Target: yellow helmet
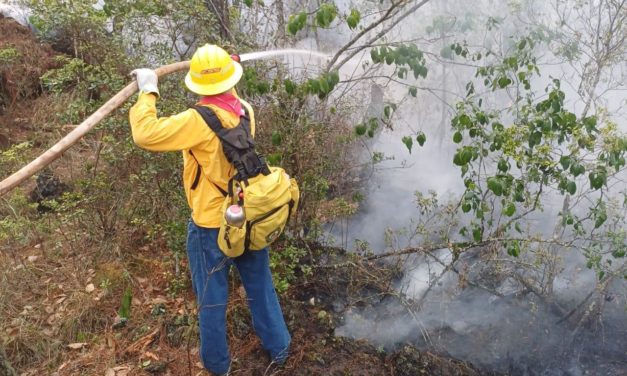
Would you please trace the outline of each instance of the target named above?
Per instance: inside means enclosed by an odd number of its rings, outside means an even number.
[[[191,59],[189,71],[185,78],[185,83],[188,89],[197,94],[202,95],[216,95],[227,91],[235,86],[241,78],[243,71],[241,65],[232,59],[230,55],[223,49],[215,45],[205,44],[196,51]]]

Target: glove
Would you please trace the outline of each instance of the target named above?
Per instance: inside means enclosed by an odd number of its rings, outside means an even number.
[[[160,96],[158,88],[158,77],[154,70],[146,68],[142,68],[140,69],[136,69],[131,72],[131,76],[135,78],[137,82],[139,88],[142,92],[149,93],[155,93],[158,97]]]

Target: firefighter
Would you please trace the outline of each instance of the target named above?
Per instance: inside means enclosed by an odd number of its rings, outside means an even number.
[[[283,364],[287,358],[290,338],[273,284],[269,263],[268,249],[244,252],[241,256],[233,258],[226,257],[217,245],[218,230],[223,214],[221,208],[229,179],[235,174],[233,166],[227,161],[218,138],[207,125],[196,110],[190,109],[168,117],[157,117],[156,103],[159,98],[158,78],[154,70],[142,68],[132,71],[140,90],[137,102],[130,110],[130,122],[134,143],[147,150],[160,152],[171,151],[183,151],[183,181],[187,200],[192,212],[188,226],[187,251],[193,286],[198,306],[200,333],[200,357],[205,368],[217,375],[229,374],[231,363],[226,334],[226,313],[228,293],[228,277],[231,264],[236,266],[245,289],[255,331],[274,364]],[[234,88],[241,78],[243,71],[236,55],[230,56],[223,48],[208,44],[199,48],[192,57],[189,71],[185,78],[185,85],[191,91],[200,96],[197,104],[210,107],[225,128],[231,128],[238,125],[246,110],[250,119],[253,136],[255,127],[254,113],[250,105],[239,97]]]

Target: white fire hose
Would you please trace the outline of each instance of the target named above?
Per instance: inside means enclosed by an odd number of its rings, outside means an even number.
[[[101,121],[120,106],[138,90],[137,82],[133,81],[120,91],[57,143],[30,163],[0,182],[0,196],[5,194],[24,181],[57,159],[68,149],[83,137]],[[289,50],[281,50],[249,53],[240,55],[240,61],[245,61],[265,58],[283,55],[307,55],[318,58],[328,58],[328,56],[312,51],[287,49]],[[159,77],[189,69],[190,61],[184,61],[163,66],[154,70]]]

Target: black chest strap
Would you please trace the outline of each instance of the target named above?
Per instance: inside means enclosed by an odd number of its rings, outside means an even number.
[[[246,110],[244,115],[240,116],[240,123],[236,126],[232,128],[225,128],[220,121],[215,113],[210,108],[203,106],[194,106],[193,108],[198,112],[206,123],[220,140],[223,151],[227,159],[235,168],[237,172],[235,179],[245,181],[260,174],[268,175],[270,171],[263,157],[256,153],[254,141],[252,136],[250,119]]]

